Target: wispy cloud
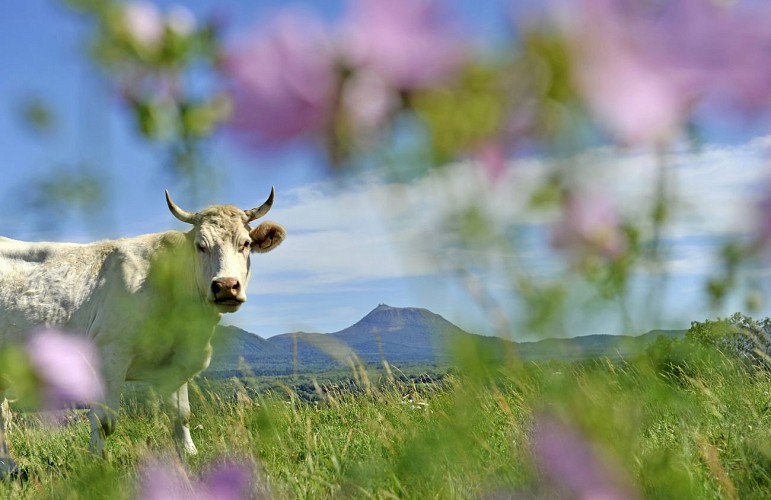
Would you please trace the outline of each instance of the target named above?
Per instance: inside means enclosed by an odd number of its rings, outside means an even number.
[[[459,264],[472,269],[515,318],[518,310],[510,277],[513,268],[543,283],[560,277],[565,265],[549,246],[549,231],[558,216],[555,210],[532,210],[529,205],[532,194],[552,173],[551,166],[540,159],[514,160],[504,174],[494,180],[470,162],[449,166],[407,184],[397,184],[371,174],[341,185],[329,181],[279,193],[280,201],[269,216],[285,225],[290,235],[278,251],[255,257],[251,295],[259,295],[238,318],[259,331],[280,332],[298,328],[329,332],[355,322],[368,307],[408,289],[410,283],[422,292],[420,305],[451,316],[468,318],[478,332],[492,332],[459,283],[453,265]],[[682,325],[711,315],[703,292],[705,280],[717,269],[719,245],[731,237],[752,232],[757,219],[757,199],[771,184],[767,159],[770,139],[762,138],[734,147],[706,146],[697,151],[685,148],[671,152],[663,160],[667,167],[667,186],[672,196],[668,224],[662,235],[663,266],[656,269],[641,269],[635,276],[630,301],[646,302],[646,287],[662,284],[653,272],[667,271],[666,290],[659,293],[666,309],[653,321],[642,311],[635,315],[636,329]],[[653,153],[596,148],[570,160],[570,176],[590,189],[615,199],[625,217],[645,226],[655,200],[655,188],[662,158]],[[494,247],[484,238],[462,246],[450,228],[465,227],[456,223],[460,214],[472,205],[489,223],[488,231],[516,243]],[[599,311],[582,327],[571,319],[571,333],[620,333],[625,327],[615,312]],[[302,306],[290,314],[277,314],[269,323],[258,317],[265,303],[296,303]]]
[[[551,173],[544,161],[532,160],[514,161],[505,175],[493,181],[472,164],[456,164],[408,184],[394,184],[372,175],[343,186],[322,182],[287,192],[271,216],[286,225],[290,235],[280,251],[256,258],[260,275],[271,277],[270,293],[315,293],[322,289],[345,287],[376,279],[421,276],[445,272],[446,268],[436,255],[449,256],[454,236],[447,230],[460,208],[474,205],[491,221],[493,230],[502,232],[516,226],[532,228],[530,232],[545,232],[557,214],[527,208],[534,189]],[[767,184],[767,139],[760,139],[735,147],[703,147],[699,152],[685,149],[668,154],[663,160],[669,167],[667,180],[674,200],[665,234],[668,270],[673,273],[705,273],[714,263],[710,253],[715,240],[752,231],[754,202],[761,188]],[[627,217],[640,221],[648,217],[653,205],[659,158],[655,154],[598,149],[575,158],[576,178],[614,197]],[[554,271],[554,256],[549,254],[546,237],[521,239],[518,258],[537,272]],[[494,261],[506,260],[507,256],[498,254]],[[467,256],[456,253],[454,258],[466,260]]]

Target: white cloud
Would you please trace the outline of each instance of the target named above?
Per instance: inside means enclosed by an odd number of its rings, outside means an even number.
[[[472,264],[473,252],[444,251],[454,238],[446,228],[460,208],[474,205],[488,218],[495,233],[519,224],[541,231],[557,216],[555,212],[530,210],[528,204],[533,192],[554,170],[542,160],[514,161],[504,176],[491,180],[484,171],[469,164],[452,165],[409,184],[395,184],[371,175],[342,186],[325,182],[286,192],[271,217],[286,225],[290,235],[279,251],[255,259],[262,275],[271,277],[270,293],[311,293],[332,287],[347,287],[370,280],[427,275],[446,271],[441,256]],[[670,251],[666,269],[671,273],[702,274],[714,267],[710,239],[751,231],[753,222],[751,207],[760,187],[766,184],[767,170],[765,156],[768,140],[761,139],[736,147],[705,147],[701,151],[677,150],[666,156],[668,188],[673,197],[670,220],[663,235]],[[567,174],[593,192],[604,192],[616,198],[624,214],[640,223],[649,216],[654,200],[659,158],[652,153],[597,149],[572,159]],[[524,240],[519,256],[530,272],[554,271],[554,256],[549,256],[544,237],[534,242]],[[497,247],[483,258],[500,269],[510,264],[504,251]]]
[[[597,149],[572,158],[557,167],[538,159],[514,161],[502,176],[491,180],[484,170],[468,163],[448,166],[407,184],[392,183],[371,174],[345,184],[319,183],[280,193],[270,218],[285,225],[290,235],[277,251],[254,257],[254,276],[249,295],[256,296],[239,317],[255,330],[276,332],[309,329],[309,325],[324,325],[321,331],[333,331],[352,323],[361,316],[348,307],[355,296],[360,310],[373,305],[409,284],[424,294],[424,306],[452,316],[451,310],[462,316],[474,309],[452,265],[460,265],[477,273],[490,294],[501,302],[514,323],[522,312],[516,304],[515,279],[517,274],[545,283],[564,277],[565,262],[549,248],[549,227],[559,215],[556,210],[534,211],[529,206],[531,195],[557,169],[580,188],[614,198],[624,216],[650,230],[647,220],[653,206],[660,159],[652,153]],[[768,186],[767,138],[732,147],[704,147],[700,151],[678,150],[666,156],[667,186],[672,198],[669,221],[662,234],[662,267],[640,269],[633,279],[630,309],[637,327],[683,326],[679,318],[703,318],[709,314],[703,290],[705,279],[717,270],[719,245],[728,237],[751,232],[756,222],[755,202]],[[495,245],[483,237],[461,244],[449,227],[475,228],[457,224],[459,214],[472,205],[484,216],[486,230],[517,245]],[[664,309],[651,320],[644,304],[650,297],[647,290],[664,285],[668,288],[656,294]],[[298,311],[271,310],[266,318],[264,303],[301,303]],[[608,325],[607,332],[620,331],[620,321]],[[581,333],[597,333],[589,325]],[[616,317],[606,311],[603,317]],[[304,323],[291,323],[300,317]]]

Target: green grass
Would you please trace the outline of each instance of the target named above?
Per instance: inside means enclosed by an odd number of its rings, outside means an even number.
[[[771,490],[771,379],[767,373],[746,370],[717,355],[676,362],[646,357],[630,365],[607,361],[466,367],[433,384],[361,382],[360,391],[336,390],[314,402],[302,399],[291,389],[254,392],[239,383],[199,383],[191,392],[194,415],[191,425],[200,453],[185,464],[192,478],[202,475],[212,463],[225,457],[238,457],[255,463],[256,484],[269,486],[272,496],[291,498],[471,498],[494,494],[551,496],[557,486],[534,464],[531,455],[533,428],[544,415],[570,423],[620,476],[626,476],[644,498],[766,498]],[[131,393],[125,397],[119,427],[108,443],[106,461],[93,458],[87,453],[88,424],[84,414],[75,415],[71,424],[53,431],[33,415],[18,414],[10,436],[14,454],[29,477],[27,481],[0,483],[0,498],[130,498],[135,495],[138,471],[148,458],[173,452],[168,423],[155,398]]]

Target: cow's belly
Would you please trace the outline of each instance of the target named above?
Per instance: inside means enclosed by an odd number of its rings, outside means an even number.
[[[126,380],[148,382],[161,386],[169,385],[174,390],[180,385],[206,369],[209,365],[212,352],[211,346],[207,341],[206,345],[193,348],[177,345],[164,349],[159,349],[151,353],[139,353],[133,358],[126,375]]]

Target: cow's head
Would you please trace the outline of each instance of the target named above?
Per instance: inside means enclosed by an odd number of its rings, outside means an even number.
[[[243,210],[231,205],[214,205],[195,213],[187,212],[176,205],[166,190],[166,198],[169,209],[176,218],[183,222],[193,224],[193,229],[188,233],[187,244],[191,245],[194,254],[196,281],[201,296],[221,313],[237,311],[246,299],[246,289],[250,275],[250,256],[252,252],[265,253],[275,248],[285,239],[286,231],[282,226],[273,222],[263,222],[254,228],[250,228],[249,223],[263,216],[271,209],[274,197],[273,188],[268,198],[260,207],[248,210]]]

